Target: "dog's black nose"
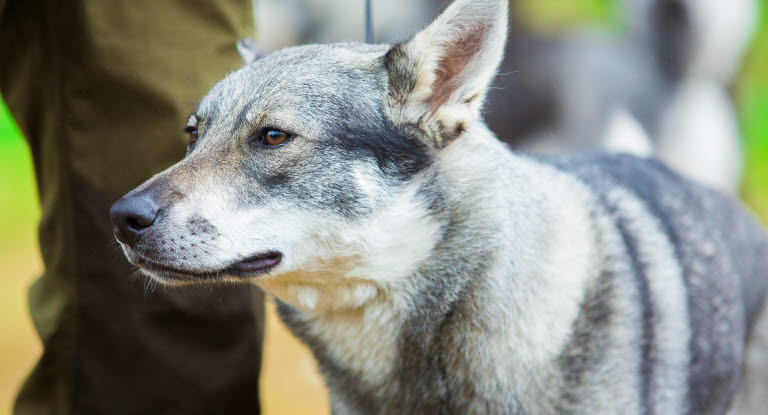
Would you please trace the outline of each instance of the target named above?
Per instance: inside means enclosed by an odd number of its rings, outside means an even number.
[[[111,207],[109,212],[111,220],[115,226],[115,235],[118,240],[131,246],[135,244],[140,238],[142,234],[154,224],[158,216],[160,210],[158,204],[150,194],[141,193],[133,196],[124,197],[119,200]]]

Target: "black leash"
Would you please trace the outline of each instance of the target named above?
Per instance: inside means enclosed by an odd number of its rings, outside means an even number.
[[[365,7],[365,42],[371,44],[374,40],[372,22],[372,6],[371,4],[372,0],[366,0]]]

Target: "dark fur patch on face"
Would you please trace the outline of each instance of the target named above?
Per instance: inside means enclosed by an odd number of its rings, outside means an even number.
[[[333,129],[337,144],[344,150],[354,154],[358,157],[372,157],[385,176],[400,180],[406,180],[422,170],[432,162],[433,155],[419,136],[420,130],[416,128],[400,127],[396,126],[386,117],[382,108],[378,109],[377,119],[366,122],[361,122],[354,116],[355,108],[347,107],[342,109],[342,117],[338,117]]]
[[[259,181],[265,188],[270,189],[275,189],[285,185],[289,184],[291,177],[284,171],[278,171],[271,174],[265,174],[258,177]]]

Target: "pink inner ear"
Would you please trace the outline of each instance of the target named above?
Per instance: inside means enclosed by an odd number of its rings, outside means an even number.
[[[462,30],[462,36],[454,41],[444,45],[443,53],[438,65],[432,95],[429,100],[431,109],[433,113],[441,107],[452,93],[456,91],[466,79],[467,75],[465,71],[471,59],[475,58],[482,48],[485,37],[490,29],[488,23],[478,22]]]

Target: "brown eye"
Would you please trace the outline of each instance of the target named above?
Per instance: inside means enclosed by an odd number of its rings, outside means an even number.
[[[272,129],[268,129],[263,132],[260,138],[261,143],[265,146],[269,147],[273,147],[281,145],[285,142],[290,138],[289,134],[279,130]]]

